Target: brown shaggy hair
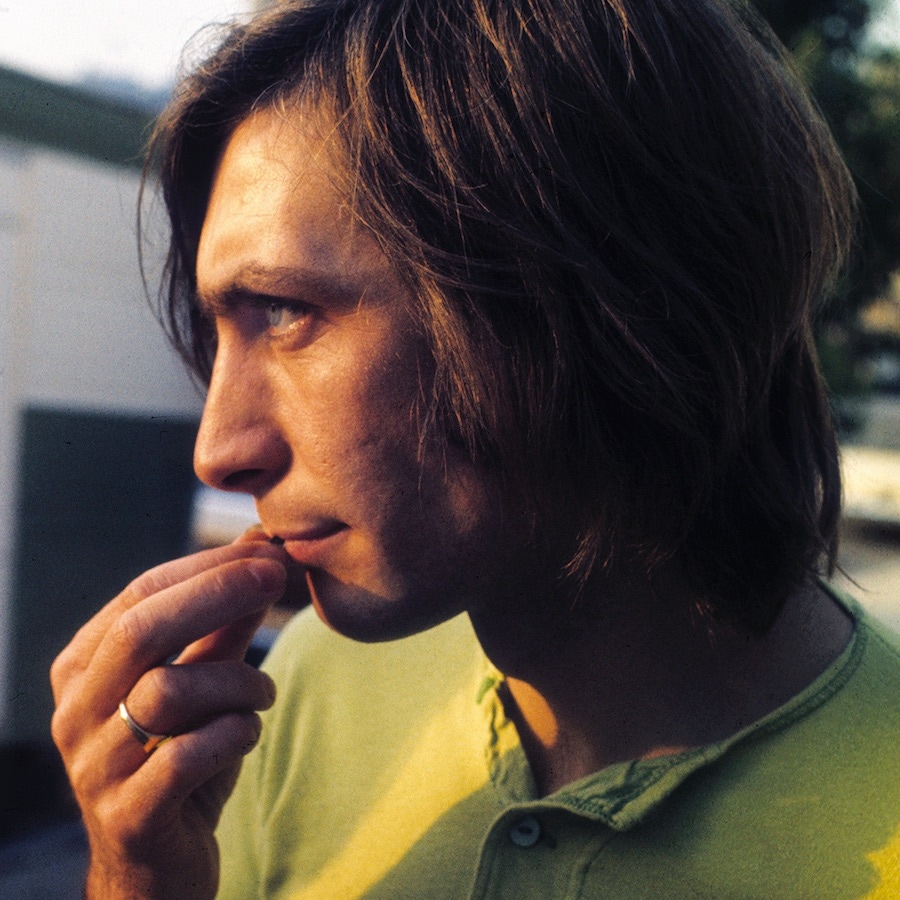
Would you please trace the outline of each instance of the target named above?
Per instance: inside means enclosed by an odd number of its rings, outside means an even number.
[[[431,419],[516,489],[533,499],[537,528],[565,521],[573,537],[568,573],[577,583],[602,566],[677,564],[701,594],[704,614],[763,633],[788,594],[822,563],[833,566],[840,492],[836,444],[813,345],[810,317],[835,278],[851,241],[854,190],[831,137],[768,30],[748,11],[713,0],[311,0],[284,3],[229,32],[211,57],[183,80],[154,134],[149,169],[160,177],[173,229],[164,306],[169,333],[199,376],[208,378],[216,342],[194,305],[196,249],[219,152],[238,122],[258,108],[313,103],[332,117],[356,216],[372,231],[417,298],[436,361]]]

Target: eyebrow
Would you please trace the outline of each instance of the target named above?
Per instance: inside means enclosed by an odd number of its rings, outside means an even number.
[[[364,282],[362,278],[343,281],[337,277],[309,269],[249,265],[241,267],[228,284],[211,291],[203,291],[198,287],[195,294],[195,302],[203,316],[226,317],[237,307],[248,302],[285,301],[293,300],[325,303],[332,306],[349,307],[357,305],[368,292],[368,285],[381,280],[382,273],[374,272]]]

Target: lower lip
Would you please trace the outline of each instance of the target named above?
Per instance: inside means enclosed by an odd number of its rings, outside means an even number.
[[[308,567],[320,564],[324,556],[337,541],[341,540],[348,530],[345,525],[315,537],[295,538],[286,538],[283,545],[286,552],[297,562]]]

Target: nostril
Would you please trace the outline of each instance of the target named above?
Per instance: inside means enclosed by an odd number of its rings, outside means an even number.
[[[264,469],[243,469],[225,476],[221,481],[221,487],[225,490],[247,490],[247,487],[263,475]]]

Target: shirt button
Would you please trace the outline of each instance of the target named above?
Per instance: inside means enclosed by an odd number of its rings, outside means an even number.
[[[531,815],[527,815],[518,821],[509,831],[509,837],[512,843],[521,848],[529,848],[535,845],[541,837],[541,829],[540,824],[536,818]]]

